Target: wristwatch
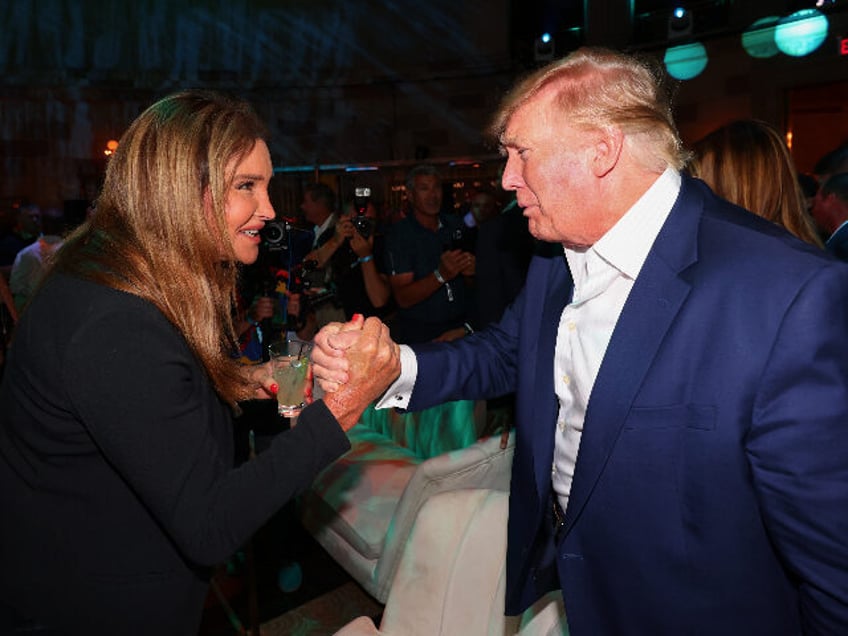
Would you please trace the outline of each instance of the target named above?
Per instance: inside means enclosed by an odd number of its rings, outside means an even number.
[[[446,281],[439,271],[438,267],[434,269],[433,274],[440,285],[445,285]]]

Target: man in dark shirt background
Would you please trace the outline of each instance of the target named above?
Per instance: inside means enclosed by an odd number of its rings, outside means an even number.
[[[460,248],[464,226],[460,217],[442,213],[442,182],[438,171],[432,166],[422,165],[411,169],[406,181],[406,187],[411,207],[410,213],[391,227],[388,233],[386,243],[389,280],[398,309],[392,328],[392,336],[399,343],[416,343],[434,340],[451,340],[464,335],[470,301],[468,286],[474,274],[476,261],[473,253]]]

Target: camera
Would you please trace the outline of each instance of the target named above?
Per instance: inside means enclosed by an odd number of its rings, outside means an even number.
[[[282,221],[271,221],[266,223],[260,232],[260,235],[264,242],[265,246],[271,251],[279,251],[288,249],[288,236],[290,229],[288,222]]]
[[[472,255],[475,251],[475,242],[473,233],[458,227],[452,233],[450,243],[446,249],[453,250],[460,250],[472,253]]]
[[[370,201],[371,191],[370,187],[355,187],[354,203],[355,213],[352,219],[352,223],[359,234],[364,238],[369,238],[373,229],[373,220],[366,216],[367,208]]]

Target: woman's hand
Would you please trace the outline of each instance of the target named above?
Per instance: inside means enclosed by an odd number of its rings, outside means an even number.
[[[320,330],[314,339],[314,345],[312,353],[312,361],[314,377],[324,391],[328,393],[336,391],[349,380],[349,361],[345,355],[345,351],[350,347],[361,334],[364,323],[364,317],[360,314],[355,314],[349,323],[330,323]]]
[[[338,345],[343,341],[346,345],[351,335],[358,336],[342,352],[348,362],[347,369],[348,380],[324,396],[324,402],[345,431],[353,427],[358,421],[365,408],[382,394],[400,374],[400,348],[391,340],[387,326],[376,318],[368,318],[362,326],[361,330],[351,329],[340,329],[334,334],[329,334],[327,339],[329,346]]]
[[[272,370],[270,361],[259,364],[247,364],[242,367],[242,372],[254,387],[253,399],[267,399],[275,397],[278,391],[278,386],[272,375]],[[311,393],[311,383],[307,383],[309,384]]]
[[[299,317],[301,312],[301,297],[300,293],[296,293],[286,292],[287,298],[288,298],[287,305],[287,313],[292,316]]]

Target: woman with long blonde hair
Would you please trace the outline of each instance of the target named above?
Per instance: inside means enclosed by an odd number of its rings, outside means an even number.
[[[275,216],[267,190],[273,171],[263,125],[246,102],[203,91],[184,91],[154,103],[131,124],[110,162],[94,215],[63,245],[45,282],[20,318],[0,394],[0,561],[3,565],[0,599],[21,623],[46,628],[52,633],[145,635],[196,634],[212,567],[226,560],[278,509],[311,482],[318,472],[350,447],[345,434],[398,366],[397,351],[380,323],[365,323],[366,340],[348,385],[303,409],[296,427],[278,436],[268,450],[235,469],[232,420],[234,406],[245,397],[271,397],[276,389],[267,366],[241,367],[233,358],[235,335],[231,318],[239,264],[253,263],[258,255],[261,228]]]

